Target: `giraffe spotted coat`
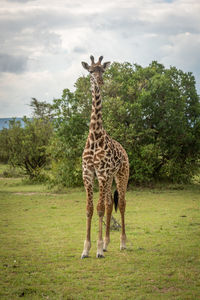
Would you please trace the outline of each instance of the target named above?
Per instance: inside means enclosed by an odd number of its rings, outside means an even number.
[[[86,240],[85,240],[83,252],[81,257],[84,258],[89,256],[89,252],[91,245],[91,223],[93,212],[93,187],[94,177],[97,177],[99,185],[99,198],[97,206],[97,212],[99,216],[99,233],[97,245],[97,257],[99,258],[104,257],[103,251],[106,251],[110,240],[110,222],[113,206],[113,198],[111,192],[112,183],[114,178],[116,183],[119,200],[118,204],[121,215],[122,231],[121,236],[120,249],[126,249],[126,244],[125,223],[124,216],[126,203],[125,196],[129,174],[129,165],[127,153],[121,145],[121,144],[114,140],[107,134],[102,125],[102,117],[100,87],[103,83],[102,74],[109,65],[110,63],[101,64],[103,57],[100,57],[98,62],[95,65],[93,56],[91,56],[92,63],[90,67],[87,63],[82,62],[83,67],[90,72],[90,76],[92,95],[92,110],[90,122],[89,133],[83,153],[82,158],[83,180],[87,196],[87,206],[86,204],[87,217]],[[106,234],[103,243],[102,232],[102,219],[106,210]]]

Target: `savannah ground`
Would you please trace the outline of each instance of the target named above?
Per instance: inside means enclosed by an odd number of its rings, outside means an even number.
[[[200,197],[200,186],[174,186],[166,188],[146,189],[138,188],[128,191],[127,196],[126,225],[128,242],[126,251],[119,251],[120,232],[111,231],[111,243],[104,259],[95,259],[98,224],[98,219],[95,211],[92,224],[92,248],[88,259],[80,260],[85,234],[85,193],[83,189],[75,189],[62,194],[54,193],[41,185],[29,185],[20,178],[0,178],[0,268],[0,299],[143,299],[200,299]],[[119,213],[112,213],[119,222],[120,217]],[[99,194],[95,192],[95,205]]]

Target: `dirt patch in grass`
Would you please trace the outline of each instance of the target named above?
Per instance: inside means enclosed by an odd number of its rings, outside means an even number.
[[[25,195],[29,196],[34,195],[43,195],[45,196],[48,195],[46,196],[50,195],[57,196],[62,194],[50,193],[35,192],[16,192],[12,194],[19,195]]]
[[[159,288],[154,286],[153,288],[156,292],[157,291],[161,293],[165,293],[163,294],[167,293],[177,291],[175,292],[180,291],[180,289],[176,287],[169,287]]]

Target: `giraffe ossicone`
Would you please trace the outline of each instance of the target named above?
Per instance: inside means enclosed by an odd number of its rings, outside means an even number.
[[[120,249],[122,250],[126,248],[125,217],[124,218],[126,203],[125,196],[129,175],[129,163],[127,154],[121,144],[111,138],[104,129],[102,123],[102,103],[101,99],[100,88],[103,83],[103,74],[110,64],[110,62],[106,62],[102,64],[103,56],[100,56],[96,64],[92,55],[90,55],[91,65],[85,62],[82,62],[82,66],[90,73],[90,78],[92,93],[92,109],[90,121],[89,132],[85,147],[83,152],[82,159],[83,180],[87,196],[86,207],[87,222],[86,235],[86,239],[84,243],[84,247],[81,258],[85,258],[89,256],[89,252],[91,247],[91,224],[93,213],[93,189],[94,177],[97,176],[99,187],[99,198],[97,206],[97,211],[99,218],[99,231],[97,245],[97,258],[101,258],[104,257],[103,252],[107,251],[107,248],[110,241],[110,223],[114,201],[111,190],[113,179],[115,180],[117,188],[117,196],[115,204],[118,205],[121,215],[121,227],[122,229],[120,241]],[[104,241],[103,238],[103,219],[105,212],[106,209],[106,231]]]

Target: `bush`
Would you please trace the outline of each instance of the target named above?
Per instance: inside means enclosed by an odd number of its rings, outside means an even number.
[[[52,127],[51,123],[45,121],[40,119],[33,119],[29,120],[26,118],[24,118],[25,126],[23,129],[20,124],[20,123],[13,120],[10,122],[10,126],[7,132],[7,137],[5,141],[4,147],[8,154],[9,160],[9,164],[14,168],[16,167],[21,169],[25,175],[27,175],[32,180],[38,180],[42,178],[41,172],[44,168],[49,162],[48,153],[47,155],[46,149],[52,134]]]

